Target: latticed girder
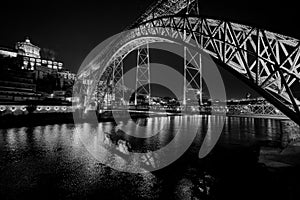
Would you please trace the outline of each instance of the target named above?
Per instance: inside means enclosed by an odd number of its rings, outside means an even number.
[[[199,14],[199,11],[198,0],[159,0],[155,2],[145,11],[145,13],[131,26],[129,26],[129,30],[130,29],[140,23],[149,20],[164,16],[170,15],[174,15],[184,11],[187,13]]]
[[[183,105],[187,105],[189,101],[201,103],[202,101],[202,60],[201,53],[198,52],[188,48],[189,47],[184,47],[184,76],[183,101]]]
[[[123,59],[124,58],[120,57],[114,60],[114,64],[112,82],[112,91],[113,101],[115,105],[125,105],[124,94],[125,87],[124,83],[123,72]]]
[[[144,16],[136,23],[132,26],[133,30],[125,33],[111,43],[110,48],[103,53],[105,59],[97,60],[83,69],[79,77],[88,76],[90,80],[96,70],[100,69],[96,67],[98,62],[105,65],[109,68],[114,58],[127,54],[140,45],[137,41],[143,40],[147,43],[162,41],[175,41],[194,48],[202,49],[224,65],[228,70],[257,88],[257,91],[293,120],[300,124],[299,100],[295,97],[295,88],[299,87],[300,75],[300,40],[274,33],[261,29],[221,20],[211,19],[189,12],[184,11],[188,6],[193,4],[194,1],[182,0],[167,0],[160,2],[146,12]],[[103,75],[105,71],[99,71],[97,74]]]
[[[285,115],[279,110],[274,106],[270,104],[252,104],[250,105],[235,105],[227,106],[227,113],[231,115],[244,115],[263,116],[276,116],[285,117]],[[216,107],[215,109],[217,109]]]
[[[113,66],[109,66],[105,72],[105,77],[110,77],[105,80],[103,80],[102,76],[100,80],[97,84],[95,90],[97,100],[96,98],[96,100],[100,108],[107,106],[111,104],[111,98],[112,88],[113,88],[111,84],[111,75],[113,72]]]
[[[99,82],[98,83],[96,88],[95,91],[96,100],[100,106],[101,107],[105,106],[118,105],[123,105],[125,104],[124,99],[124,90],[125,88],[123,76],[123,58],[121,57],[117,57],[119,58],[115,58],[113,63],[109,66],[105,72],[101,77]]]
[[[204,18],[197,16],[169,16],[152,20],[141,24],[132,32],[136,37],[155,36],[163,38],[171,38],[176,41],[181,41],[186,44],[203,50],[246,78],[252,84],[257,86],[263,90],[263,92],[268,94],[266,98],[271,102],[275,102],[280,103],[282,107],[280,109],[295,120],[299,120],[300,113],[299,110],[299,101],[295,96],[295,87],[299,86],[300,76],[300,55],[299,40],[286,36],[251,27],[229,22]],[[292,104],[292,109],[288,106]]]
[[[136,82],[135,101],[135,105],[139,104],[138,103],[138,97],[141,96],[147,97],[149,99],[151,95],[150,83],[150,61],[149,48],[149,44],[146,44],[145,47],[142,47],[138,48],[137,62],[136,77]]]

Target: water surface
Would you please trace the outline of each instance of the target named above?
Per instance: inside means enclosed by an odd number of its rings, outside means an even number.
[[[119,123],[105,122],[97,124],[61,124],[0,130],[0,191],[1,199],[23,199],[27,197],[33,199],[194,199],[225,199],[264,198],[268,197],[277,198],[284,196],[284,191],[274,192],[275,182],[269,176],[267,171],[256,162],[260,145],[280,145],[281,137],[281,122],[276,120],[209,116],[168,116],[124,121]],[[196,136],[187,151],[180,158],[167,167],[157,171],[140,173],[127,173],[125,168],[136,167],[134,158],[128,159],[128,153],[145,153],[161,149],[166,146],[172,141],[180,149],[187,130],[195,130]],[[223,131],[220,139],[216,147],[205,159],[199,160],[198,155],[199,149],[206,134],[215,126],[219,125],[225,119]],[[146,169],[148,165],[155,165],[155,158],[150,156],[144,161],[145,165],[136,170]],[[175,134],[182,135],[177,138]],[[131,134],[121,134],[126,132]]]

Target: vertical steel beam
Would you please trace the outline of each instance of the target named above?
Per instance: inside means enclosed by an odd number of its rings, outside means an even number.
[[[143,48],[143,47],[138,48],[137,63],[136,78],[136,82],[135,101],[135,105],[139,104],[138,103],[138,96],[143,96],[147,98],[148,98],[149,101],[151,96],[150,79],[150,59],[149,48],[149,44],[145,44],[147,45]]]
[[[115,59],[113,69],[113,81],[112,85],[113,85],[112,91],[113,95],[112,97],[113,99],[113,103],[115,106],[119,105],[123,105],[125,104],[124,97],[124,84],[123,71],[124,73],[123,66],[123,61],[122,57]]]
[[[194,93],[194,99],[191,99],[192,101],[199,100],[199,103],[202,104],[203,91],[202,74],[202,57],[201,53],[198,52],[188,48],[189,47],[184,47],[184,78],[183,99],[183,106],[187,106],[188,102],[187,102],[189,99],[187,94],[191,92]],[[199,99],[197,98],[199,95]]]

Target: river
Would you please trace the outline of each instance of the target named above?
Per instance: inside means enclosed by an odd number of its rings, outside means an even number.
[[[260,146],[271,146],[275,148],[280,148],[282,135],[281,124],[280,120],[211,116],[190,116],[159,116],[141,119],[120,121],[116,123],[110,122],[102,122],[98,124],[64,124],[6,129],[0,129],[0,191],[1,199],[135,199],[267,199],[277,199],[284,198],[287,190],[276,182],[269,171],[258,162]],[[140,154],[146,157],[144,164],[155,165],[155,157],[147,157],[152,152],[167,146],[173,141],[178,150],[187,136],[186,133],[193,131],[195,135],[187,149],[179,158],[155,171],[147,172],[147,165],[138,167],[130,153]],[[224,126],[219,140],[214,149],[204,159],[199,159],[199,150],[206,134],[220,123],[224,119]],[[141,171],[131,172],[136,169]]]

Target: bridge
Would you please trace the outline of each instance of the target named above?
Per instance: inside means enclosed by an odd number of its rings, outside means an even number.
[[[137,105],[137,96],[142,95],[148,98],[151,96],[150,85],[151,81],[149,44],[163,42],[181,45],[184,52],[184,61],[183,65],[185,82],[183,86],[182,105],[186,106],[188,102],[187,94],[191,90],[196,91],[201,101],[202,95],[202,70],[206,67],[201,65],[202,52],[208,53],[216,63],[252,88],[274,106],[274,115],[281,113],[300,125],[299,97],[296,96],[296,92],[299,88],[300,74],[300,40],[259,28],[236,23],[225,20],[203,16],[199,11],[201,1],[195,0],[159,0],[149,7],[144,14],[123,32],[113,39],[109,41],[99,54],[81,68],[78,75],[78,80],[74,87],[74,93],[80,100],[79,104],[86,108],[95,103],[100,107],[105,103],[121,104],[125,105],[124,98],[125,87],[123,78],[124,72],[123,60],[134,50],[138,51],[136,74],[135,103]],[[254,111],[262,110],[250,106]]]

